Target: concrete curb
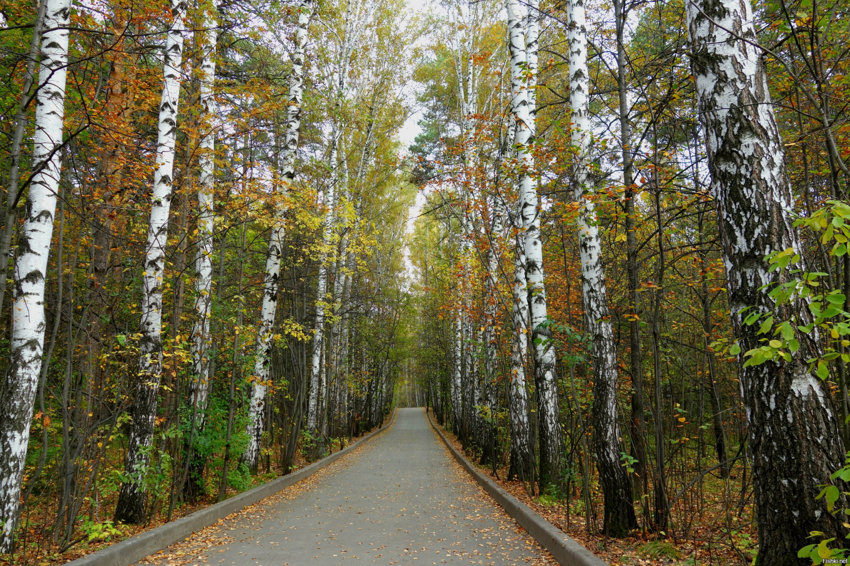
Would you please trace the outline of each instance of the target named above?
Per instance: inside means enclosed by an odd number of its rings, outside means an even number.
[[[495,501],[524,528],[527,532],[552,554],[561,566],[608,566],[605,562],[550,523],[522,502],[501,487],[479,470],[471,463],[451,444],[437,425],[432,420],[429,412],[428,419],[431,425],[441,438],[454,457],[474,478]]]
[[[308,477],[342,457],[390,427],[395,421],[395,410],[389,423],[375,430],[343,449],[290,474],[276,479],[223,501],[197,511],[189,515],[144,532],[68,563],[67,566],[127,566],[163,549],[228,516],[275,494],[281,490]]]

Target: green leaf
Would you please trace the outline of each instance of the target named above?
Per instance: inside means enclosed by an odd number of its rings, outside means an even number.
[[[828,548],[828,544],[835,538],[830,538],[824,540],[819,543],[817,551],[820,558],[824,559],[828,558],[832,556],[832,550]]]
[[[797,554],[798,558],[809,558],[811,553],[813,552],[816,547],[815,543],[806,546],[799,550]]]
[[[745,355],[747,358],[743,366],[746,367],[755,366],[759,365],[765,361],[765,357],[760,349],[755,349],[748,351]]]
[[[736,342],[737,343],[732,344],[729,349],[729,354],[733,356],[737,356],[741,351],[740,345]]]
[[[117,336],[116,334],[116,339],[120,346],[124,347],[126,344],[126,335],[122,334],[118,334]]]
[[[829,293],[826,297],[826,299],[829,303],[839,305],[844,305],[846,300],[846,296],[839,291],[836,290]]]
[[[850,481],[850,466],[846,466],[841,468],[830,476],[832,480],[836,479],[840,479],[845,482]]]
[[[829,511],[833,510],[835,504],[839,498],[840,494],[839,490],[835,485],[830,485],[825,488],[825,498],[827,503],[827,507]]]
[[[831,240],[834,232],[834,227],[830,224],[825,231],[821,239],[822,243],[825,244]]]
[[[832,212],[838,216],[846,219],[850,219],[850,205],[844,202],[838,201],[831,201],[832,207]]]
[[[773,339],[769,341],[769,345],[771,348],[778,349],[782,347],[783,345],[781,341],[776,339]]]
[[[823,380],[827,379],[829,376],[829,371],[827,363],[822,360],[818,360],[816,373],[819,378]]]

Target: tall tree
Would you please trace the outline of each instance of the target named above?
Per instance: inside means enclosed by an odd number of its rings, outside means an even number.
[[[788,250],[801,255],[800,241],[791,223],[793,200],[786,169],[783,144],[774,116],[750,1],[697,0],[687,5],[687,19],[692,47],[692,68],[696,81],[700,115],[705,131],[712,191],[717,203],[720,233],[727,274],[732,323],[741,350],[739,377],[747,419],[753,473],[759,544],[756,565],[788,565],[801,563],[796,554],[812,531],[820,531],[831,537],[843,537],[842,520],[828,513],[823,500],[815,500],[823,484],[830,483],[830,473],[840,467],[845,448],[831,403],[828,385],[811,372],[807,360],[818,357],[820,346],[812,336],[795,331],[800,347],[787,361],[775,360],[745,364],[745,353],[763,345],[758,325],[745,324],[745,318],[754,313],[779,320],[806,319],[810,312],[808,303],[800,298],[779,306],[769,294],[776,285],[792,278],[787,269],[770,270],[764,257],[771,252]],[[792,263],[791,270],[804,267]]]
[[[584,0],[571,0],[568,5],[569,21],[568,40],[569,44],[571,127],[571,138],[574,151],[572,174],[574,196],[579,205],[578,230],[584,308],[587,325],[592,342],[592,355],[594,371],[594,385],[593,418],[595,455],[604,497],[604,532],[611,536],[621,537],[637,526],[632,500],[631,482],[619,459],[621,453],[619,415],[617,400],[618,373],[617,355],[607,302],[607,290],[602,259],[602,247],[589,172],[589,154],[591,135],[589,116],[589,75],[587,61],[587,33]]]
[[[623,194],[624,220],[626,236],[626,264],[630,307],[632,316],[629,321],[629,355],[632,390],[631,400],[632,410],[630,431],[632,452],[636,460],[635,469],[645,493],[647,491],[648,471],[644,426],[644,383],[641,335],[641,322],[639,312],[639,284],[638,247],[636,231],[636,214],[635,203],[636,193],[631,121],[629,116],[628,89],[626,74],[627,63],[626,59],[625,30],[628,14],[624,0],[614,0],[613,4],[615,17],[616,34],[618,109],[624,190]]]
[[[190,402],[192,409],[189,439],[190,448],[196,434],[203,430],[208,401],[210,381],[210,350],[212,343],[210,328],[212,302],[214,217],[215,167],[215,133],[214,124],[216,113],[216,105],[214,97],[215,62],[218,31],[215,5],[205,9],[203,36],[203,54],[200,67],[200,102],[203,114],[203,130],[200,144],[198,206],[198,249],[196,259],[196,278],[195,317],[193,325],[191,349],[193,364],[193,374],[190,386]],[[190,485],[197,486],[196,478],[190,478]],[[197,467],[197,459],[192,461]],[[192,473],[200,473],[196,468]]]
[[[535,364],[535,380],[538,405],[539,441],[539,484],[546,485],[557,481],[562,445],[558,409],[557,384],[555,377],[555,351],[548,325],[543,265],[543,253],[540,229],[540,211],[538,195],[534,182],[534,159],[532,151],[536,129],[534,125],[535,109],[531,107],[535,99],[528,94],[536,87],[536,78],[528,64],[528,46],[534,48],[532,60],[536,60],[537,37],[528,37],[527,28],[528,19],[521,16],[518,0],[507,0],[508,24],[512,82],[514,91],[511,105],[513,117],[516,122],[515,144],[519,166],[517,186],[518,198],[517,218],[521,223],[522,244],[525,257],[525,277],[527,284],[531,334]]]
[[[14,118],[14,126],[9,154],[10,164],[4,204],[4,223],[3,230],[0,234],[0,312],[5,302],[10,252],[12,241],[17,225],[16,221],[18,208],[18,194],[21,180],[20,169],[23,152],[22,146],[28,122],[27,109],[38,92],[33,92],[33,87],[36,80],[35,71],[35,66],[38,59],[46,2],[40,2],[32,28],[32,32],[27,59],[23,86]]]
[[[249,443],[242,458],[251,469],[256,469],[259,455],[263,426],[263,415],[268,382],[270,377],[271,352],[274,323],[276,318],[284,233],[285,199],[281,198],[276,207],[274,223],[269,242],[264,278],[260,327],[257,333],[254,372],[251,390],[248,427]],[[298,20],[292,57],[292,69],[289,79],[289,90],[286,120],[285,138],[280,158],[281,183],[280,190],[284,193],[291,186],[295,176],[295,159],[300,135],[304,77],[305,51],[309,24],[313,9],[313,0],[302,0],[299,6]]]
[[[328,302],[328,249],[331,245],[336,227],[336,208],[340,191],[348,184],[347,169],[339,164],[340,156],[346,158],[341,146],[344,126],[341,121],[353,54],[360,43],[360,39],[378,4],[359,0],[346,3],[342,33],[336,59],[332,89],[332,121],[329,152],[330,175],[324,197],[324,203],[327,209],[322,226],[322,249],[319,260],[315,314],[315,323],[310,370],[310,387],[307,417],[307,430],[318,439],[320,419],[320,401],[322,392],[322,358],[325,346],[325,327]]]
[[[509,477],[520,477],[523,481],[533,482],[535,478],[529,421],[525,364],[527,352],[529,316],[528,293],[524,231],[520,214],[523,195],[520,191],[517,195],[517,206],[509,215],[513,229],[515,249],[514,255],[511,354],[510,398],[511,446]],[[506,4],[508,12],[508,42],[511,72],[511,112],[506,146],[515,147],[518,154],[522,146],[517,141],[519,126],[518,112],[525,108],[526,114],[526,123],[530,121],[527,111],[527,99],[523,96],[526,91],[523,69],[526,65],[525,50],[525,38],[518,6],[516,2],[508,0]],[[525,125],[523,139],[528,140],[528,126]]]
[[[27,450],[36,391],[41,371],[46,324],[44,302],[46,275],[61,174],[61,158],[69,42],[70,0],[46,0],[41,41],[33,152],[33,174],[26,203],[26,216],[19,240],[14,273],[15,296],[12,311],[11,361],[0,391],[0,481],[0,552],[8,552],[12,549]]]
[[[125,462],[126,481],[122,483],[114,520],[129,523],[139,523],[145,519],[145,497],[144,478],[152,447],[163,356],[161,332],[164,271],[169,219],[173,185],[173,170],[180,89],[186,6],[185,0],[172,0],[171,9],[172,21],[167,34],[163,64],[163,87],[159,109],[157,146],[148,237],[143,269],[142,310],[139,372],[137,376],[131,414],[132,419]]]

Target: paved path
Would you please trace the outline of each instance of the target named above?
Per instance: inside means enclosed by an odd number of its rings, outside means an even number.
[[[400,409],[394,426],[362,447],[308,479],[150,558],[143,564],[183,564],[293,566],[305,564],[330,565],[350,563],[371,564],[551,564],[544,551],[471,480],[448,453],[429,426],[423,409]]]

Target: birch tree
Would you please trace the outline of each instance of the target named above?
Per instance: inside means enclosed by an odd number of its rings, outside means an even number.
[[[509,214],[514,234],[514,255],[511,354],[510,399],[511,437],[511,448],[509,474],[510,478],[518,477],[527,482],[534,482],[534,462],[530,444],[530,426],[529,422],[525,362],[527,351],[529,322],[524,231],[521,218],[518,212],[521,207],[523,194],[519,191],[516,208]],[[509,0],[506,4],[508,16],[508,47],[511,71],[511,112],[506,146],[513,148],[516,144],[518,154],[522,146],[516,143],[519,126],[518,110],[527,103],[523,96],[525,89],[523,70],[525,63],[525,39],[517,3]]]
[[[215,133],[213,124],[216,116],[216,105],[214,97],[215,61],[218,30],[215,7],[209,7],[204,18],[203,40],[204,48],[201,64],[200,83],[200,101],[205,123],[200,145],[199,165],[198,216],[198,249],[196,259],[195,301],[194,306],[195,316],[191,338],[191,351],[193,363],[193,380],[190,386],[190,401],[192,408],[189,439],[190,446],[196,434],[203,430],[208,400],[210,377],[210,351],[212,340],[210,333],[213,270],[212,259],[213,252],[215,171]],[[191,485],[197,485],[190,477]],[[196,473],[201,470],[191,470]]]
[[[453,51],[459,113],[460,137],[462,145],[462,170],[457,189],[458,193],[460,234],[459,255],[460,279],[458,283],[457,327],[459,331],[456,342],[455,366],[456,380],[460,385],[460,406],[457,410],[460,417],[457,430],[464,442],[475,439],[474,429],[477,418],[475,407],[474,358],[472,348],[471,298],[469,288],[471,281],[472,220],[471,202],[475,194],[474,175],[476,142],[475,137],[475,116],[478,112],[478,94],[479,72],[476,68],[475,59],[477,45],[476,36],[480,31],[480,10],[476,3],[467,0],[465,11],[462,3],[458,3],[456,10],[450,7],[450,20],[458,30],[463,30]]]
[[[265,266],[260,326],[257,336],[253,379],[251,389],[247,431],[250,440],[242,459],[252,470],[256,470],[263,428],[263,416],[267,387],[270,377],[270,366],[273,331],[277,308],[282,248],[285,228],[284,217],[286,212],[285,199],[281,198],[278,202]],[[313,0],[302,0],[300,4],[292,60],[293,67],[289,79],[289,91],[286,115],[285,139],[280,158],[281,184],[282,198],[295,177],[295,159],[300,135],[303,92],[305,52],[309,24],[313,9]]]
[[[38,59],[46,6],[46,2],[39,2],[35,20],[33,24],[23,85],[14,118],[14,126],[9,154],[10,164],[5,199],[3,203],[4,217],[3,229],[0,235],[0,312],[5,303],[10,253],[17,224],[17,203],[21,180],[20,171],[21,159],[24,153],[22,147],[28,122],[27,109],[38,93],[32,89],[36,81],[36,63]]]
[[[574,151],[572,174],[574,197],[579,204],[578,229],[583,298],[586,321],[592,343],[592,355],[594,370],[594,397],[593,406],[594,448],[604,499],[604,532],[611,536],[623,537],[637,525],[632,502],[632,489],[630,479],[620,461],[621,448],[617,394],[618,378],[617,355],[607,302],[607,291],[602,260],[602,248],[595,208],[593,191],[589,179],[589,155],[591,136],[589,116],[589,75],[587,61],[587,33],[584,0],[571,0],[568,5],[569,80],[571,115],[571,140]]]
[[[12,308],[11,361],[0,391],[0,485],[0,553],[11,551],[13,544],[35,397],[41,369],[46,325],[44,304],[45,282],[61,173],[61,154],[66,86],[71,2],[67,0],[46,0],[41,41],[33,150],[33,174],[26,203],[26,215],[19,239],[14,275],[15,294]]]
[[[700,118],[705,130],[712,192],[716,200],[733,329],[739,345],[739,379],[747,419],[750,453],[752,458],[759,550],[755,565],[798,565],[797,552],[807,541],[810,531],[820,531],[827,537],[843,538],[841,519],[828,513],[823,500],[816,500],[822,485],[830,483],[830,474],[841,466],[845,448],[831,403],[828,385],[812,373],[806,360],[818,357],[820,347],[816,338],[796,330],[794,338],[800,344],[787,361],[768,360],[760,364],[744,364],[745,353],[763,345],[758,325],[746,324],[745,318],[754,314],[781,320],[810,317],[807,301],[797,298],[787,305],[777,305],[768,292],[791,277],[787,269],[770,270],[764,260],[767,253],[787,251],[802,257],[799,238],[791,224],[793,200],[786,169],[784,148],[772,109],[768,85],[754,26],[754,17],[750,1],[696,0],[687,4],[687,20],[692,47],[692,69],[696,81]],[[802,263],[791,262],[790,269],[803,269]]]
[[[518,199],[517,217],[525,260],[525,279],[535,366],[535,380],[537,391],[539,419],[539,484],[545,485],[556,481],[561,449],[561,437],[558,413],[557,384],[555,378],[555,353],[547,323],[547,314],[538,197],[534,182],[534,161],[532,150],[534,131],[534,111],[528,91],[536,87],[536,79],[531,73],[528,64],[528,45],[535,46],[537,42],[536,35],[529,40],[527,34],[527,19],[521,16],[518,0],[507,0],[509,46],[511,63],[512,93],[511,111],[516,124],[515,144],[519,169],[517,185]],[[515,272],[515,286],[522,283],[521,273]]]
[[[170,206],[172,196],[176,133],[181,77],[180,73],[183,49],[184,19],[187,7],[184,0],[172,0],[171,8],[172,22],[167,34],[163,63],[164,77],[158,121],[158,136],[150,218],[143,274],[140,361],[131,414],[132,420],[125,459],[125,471],[127,479],[122,485],[115,513],[115,520],[130,523],[139,523],[145,519],[145,497],[144,478],[149,462],[153,439],[159,387],[162,370],[162,343],[161,339],[163,286]]]
[[[328,209],[322,225],[322,250],[319,260],[319,269],[316,287],[315,326],[310,367],[310,387],[307,417],[307,431],[318,439],[318,431],[322,374],[322,356],[325,344],[325,325],[328,300],[328,249],[334,236],[336,217],[335,211],[339,190],[348,183],[347,176],[342,175],[344,168],[339,167],[340,146],[343,130],[340,113],[345,98],[353,52],[357,46],[371,16],[377,8],[378,3],[370,4],[365,2],[347,2],[343,31],[337,55],[335,74],[333,84],[333,103],[332,128],[330,137],[329,158],[330,176],[324,198],[324,204]]]

